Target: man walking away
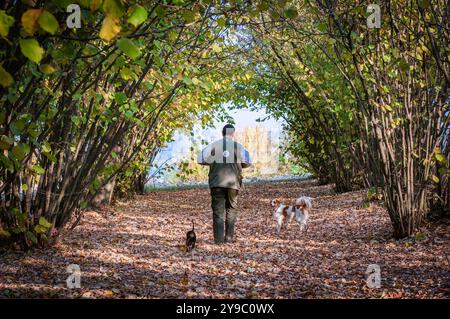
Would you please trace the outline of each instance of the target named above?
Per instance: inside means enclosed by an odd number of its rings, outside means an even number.
[[[235,128],[232,124],[228,124],[223,127],[222,132],[223,138],[211,144],[207,147],[199,154],[197,162],[202,165],[209,165],[209,184],[211,196],[213,215],[213,228],[214,240],[216,244],[220,244],[224,242],[233,242],[235,221],[237,216],[237,199],[238,193],[242,185],[242,168],[246,168],[251,166],[251,160],[249,152],[240,144],[234,141]]]

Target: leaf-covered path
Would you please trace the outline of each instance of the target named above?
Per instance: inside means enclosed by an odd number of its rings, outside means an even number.
[[[392,239],[390,222],[384,209],[376,204],[362,209],[363,191],[335,195],[330,186],[317,186],[315,181],[294,182],[290,181],[247,186],[240,196],[240,211],[238,219],[236,244],[217,246],[212,244],[212,226],[209,194],[207,189],[199,189],[155,192],[115,206],[104,212],[87,212],[79,226],[55,247],[42,251],[10,252],[0,256],[0,298],[22,297],[125,298],[230,298],[347,298],[351,297],[374,298],[448,298],[449,265],[447,256],[449,248],[449,226],[443,225],[424,228],[417,238],[398,241]],[[276,236],[270,201],[274,198],[290,201],[299,195],[306,195],[314,198],[310,227],[306,234],[300,234],[296,224],[280,237]],[[191,227],[191,219],[195,218],[198,246],[192,255],[180,251],[186,231]],[[380,290],[366,288],[365,272],[369,264],[380,264],[382,281]],[[66,268],[68,264],[79,264],[82,272],[81,289],[67,289],[65,281],[67,277]]]

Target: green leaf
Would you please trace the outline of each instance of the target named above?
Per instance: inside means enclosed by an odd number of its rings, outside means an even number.
[[[37,40],[33,39],[20,39],[19,42],[21,50],[24,56],[25,56],[32,61],[36,63],[39,63],[42,59],[44,54],[44,50],[39,44]]]
[[[39,224],[34,227],[34,231],[38,234],[42,234],[47,232],[48,228],[45,227]]]
[[[287,9],[286,8],[285,13],[284,11],[286,17],[290,19],[295,18],[298,16],[298,12],[297,11],[294,7],[291,7]]]
[[[214,52],[218,53],[222,51],[222,49],[218,44],[214,43],[211,47]]]
[[[0,64],[0,85],[4,87],[7,87],[11,85],[14,81],[10,73],[8,73]]]
[[[143,7],[139,5],[134,5],[131,9],[131,13],[127,21],[135,27],[136,27],[143,23],[147,19],[148,15],[148,14],[147,10]]]
[[[28,154],[30,150],[28,145],[21,143],[17,145],[16,145],[12,148],[12,152],[15,157],[18,161],[22,161]]]
[[[38,137],[39,133],[39,129],[36,123],[31,123],[28,127],[27,131],[30,136],[36,139]]]
[[[15,135],[20,135],[23,131],[25,127],[26,123],[24,119],[20,119],[20,120],[13,121],[10,125],[10,131]]]
[[[410,67],[410,66],[406,60],[405,59],[401,59],[398,64],[399,68],[404,72],[408,71]]]
[[[269,4],[266,2],[264,1],[260,3],[257,6],[257,10],[260,12],[267,11],[269,8]]]
[[[418,2],[419,6],[423,9],[425,9],[429,6],[430,2],[429,0],[419,0]]]
[[[125,80],[127,80],[131,79],[133,74],[131,70],[127,68],[122,68],[120,72],[121,77]]]
[[[132,40],[126,38],[122,38],[117,41],[117,46],[128,56],[133,59],[135,59],[139,57],[141,53],[139,47],[136,46]]]
[[[41,64],[39,67],[40,71],[44,74],[48,75],[53,73],[55,70],[55,69],[52,65],[48,64]]]
[[[22,227],[12,227],[14,228],[10,228],[10,231],[15,234],[20,234],[25,232],[26,230],[26,228]]]
[[[187,23],[193,23],[191,22],[195,21],[195,15],[192,11],[188,10],[185,10],[183,13],[183,18],[186,22]]]
[[[5,37],[7,36],[9,32],[9,28],[14,24],[14,18],[11,16],[7,15],[5,11],[4,10],[0,10],[0,36]]]
[[[217,22],[218,26],[223,27],[227,26],[226,25],[226,19],[222,18],[218,18],[216,22]]]
[[[0,139],[0,149],[6,150],[10,148],[14,143],[14,140],[7,136],[3,135],[2,135]]]
[[[47,243],[48,241],[48,239],[46,235],[42,233],[41,235],[40,233],[40,238],[41,242],[43,242]]]
[[[38,22],[41,28],[52,35],[55,34],[59,27],[58,21],[56,19],[50,12],[46,11],[44,11],[39,17]]]
[[[36,237],[32,232],[28,231],[27,230],[25,234],[26,238],[27,238],[35,244],[37,244],[37,242],[38,242]]]
[[[39,220],[39,225],[40,225],[48,229],[48,228],[52,227],[52,224],[45,219],[44,217],[40,217]]]
[[[169,40],[174,41],[177,39],[178,35],[177,31],[172,29],[172,31],[171,29],[168,33],[168,36]]]
[[[317,25],[317,29],[321,32],[323,33],[327,31],[327,24],[325,23],[321,23]]]
[[[81,200],[80,207],[82,209],[84,209],[88,207],[88,202],[84,200],[82,202]]]
[[[117,17],[121,17],[122,16],[124,12],[124,8],[123,4],[121,0],[104,0],[103,7],[104,12],[110,15]]]
[[[417,232],[415,235],[415,239],[418,240],[420,240],[424,238],[424,234],[421,232]]]
[[[183,78],[183,82],[187,85],[189,86],[190,85],[193,83],[191,79],[192,78],[190,78],[186,76]]]
[[[388,105],[390,104],[387,104],[383,105],[384,109],[388,110],[386,111],[392,112],[393,110],[392,106]]]
[[[41,175],[45,173],[45,169],[40,166],[40,165],[37,164],[33,166],[32,169],[33,171],[39,175]]]
[[[114,96],[116,101],[118,105],[122,105],[126,103],[128,99],[128,98],[125,93],[121,92],[116,92]]]
[[[441,163],[445,163],[446,159],[444,155],[440,153],[436,153],[435,156],[436,160]]]
[[[2,153],[0,153],[0,160],[3,165],[3,167],[7,169],[8,171],[12,173],[14,170],[14,165],[12,160],[11,160]]]
[[[73,116],[72,115],[71,120],[75,125],[79,126],[81,123],[81,118],[78,116]]]
[[[377,193],[377,191],[376,187],[372,187],[368,189],[367,194],[367,199],[370,200],[374,199]]]
[[[42,152],[43,155],[47,157],[50,161],[55,163],[57,162],[57,158],[52,154],[49,152]]]
[[[159,18],[163,18],[165,16],[166,12],[163,6],[159,5],[158,5],[155,10],[154,10],[156,14]]]

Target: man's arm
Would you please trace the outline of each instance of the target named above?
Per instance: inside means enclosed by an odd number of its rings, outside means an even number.
[[[197,158],[197,163],[201,165],[209,165],[213,162],[211,161],[212,157],[212,147],[213,146],[209,145],[201,152],[199,154]]]
[[[241,161],[241,164],[242,168],[247,168],[251,166],[252,164],[252,159],[249,152],[243,146],[242,145],[240,149],[241,151],[240,157]]]

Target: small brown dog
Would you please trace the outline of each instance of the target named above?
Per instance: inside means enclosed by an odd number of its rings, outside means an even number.
[[[196,235],[194,229],[194,221],[192,221],[192,230],[188,231],[186,234],[186,252],[190,252],[191,251],[195,248],[196,240]]]

